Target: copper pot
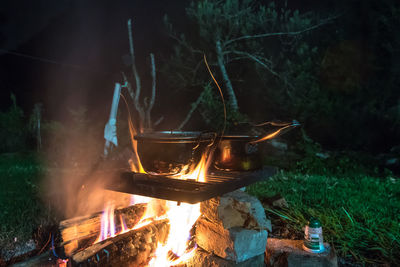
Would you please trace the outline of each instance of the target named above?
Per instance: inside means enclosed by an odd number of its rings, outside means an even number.
[[[300,125],[297,121],[293,121],[292,123],[280,124],[280,128],[263,136],[239,135],[224,135],[216,140],[220,140],[217,145],[214,157],[214,166],[216,169],[228,171],[249,171],[258,169],[262,167],[262,158],[259,149],[259,143],[272,139],[285,133],[291,129]]]

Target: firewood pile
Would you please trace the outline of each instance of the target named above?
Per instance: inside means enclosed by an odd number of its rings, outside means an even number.
[[[73,266],[89,266],[101,264],[103,266],[115,266],[119,264],[128,262],[134,266],[146,265],[154,252],[158,244],[165,242],[168,235],[169,228],[168,221],[164,219],[159,221],[153,222],[141,228],[133,230],[99,242],[95,242],[100,234],[101,228],[101,212],[90,215],[69,219],[61,222],[59,228],[62,239],[61,246],[66,256],[70,259]],[[114,214],[115,218],[123,218],[125,225],[121,225],[121,220],[115,220],[115,229],[121,229],[124,227],[131,229],[136,225],[143,216],[146,209],[146,204],[138,204],[136,205],[114,210]]]

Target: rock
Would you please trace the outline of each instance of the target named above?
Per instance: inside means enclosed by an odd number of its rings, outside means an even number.
[[[222,224],[208,221],[205,217],[198,220],[196,227],[196,243],[205,250],[225,259],[233,261],[237,263],[245,261],[251,258],[264,253],[267,240],[268,232],[265,230],[252,230],[236,227],[228,229],[224,228]]]
[[[293,240],[283,239],[269,238],[267,244],[265,255],[265,262],[268,267],[288,266],[289,267],[338,267],[337,261],[337,257],[334,248],[330,247],[329,243],[324,243],[325,251],[321,253],[311,253],[306,251],[302,249],[303,241],[301,240]]]
[[[279,194],[271,197],[267,197],[262,199],[262,203],[263,203],[266,205],[277,208],[288,208],[289,206],[287,202],[284,197],[283,197]]]
[[[204,217],[208,220],[217,224],[221,224],[226,229],[230,229],[236,227],[241,227],[247,229],[267,229],[268,231],[272,231],[271,221],[267,220],[264,209],[260,201],[256,198],[240,190],[237,190],[218,197],[208,200],[201,203],[201,211]]]
[[[26,259],[27,260],[11,265],[14,267],[35,267],[39,266],[42,267],[46,267],[63,266],[62,263],[63,263],[61,259],[55,257],[49,250],[37,256]]]
[[[195,253],[195,254],[189,261],[185,262],[185,267],[220,267],[264,267],[264,255],[262,254],[254,257],[242,262],[236,263],[237,262],[227,260],[217,256],[202,249],[198,248]]]
[[[5,250],[6,249],[2,250],[0,249],[1,254],[0,256],[6,261],[8,261],[12,259],[32,252],[36,249],[36,245],[34,241],[34,240],[31,239],[27,241],[27,242],[19,244],[16,244],[14,248],[13,249]]]
[[[284,208],[288,208],[289,206],[286,200],[284,200],[286,199],[282,197],[276,200],[272,203],[273,207]]]

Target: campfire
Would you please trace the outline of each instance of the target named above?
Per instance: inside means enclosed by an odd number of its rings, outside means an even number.
[[[231,266],[248,261],[249,266],[257,266],[262,264],[267,240],[267,230],[271,230],[271,226],[266,219],[264,209],[259,201],[238,189],[269,177],[274,173],[273,169],[261,166],[258,160],[257,143],[276,136],[288,129],[297,126],[296,122],[277,125],[281,128],[263,137],[238,135],[230,136],[214,133],[171,131],[137,133],[129,117],[129,126],[133,152],[129,161],[130,169],[106,170],[100,175],[108,177],[102,193],[112,192],[117,199],[122,195],[129,196],[129,203],[121,206],[111,200],[107,202],[102,212],[61,222],[60,227],[62,238],[61,246],[69,264],[76,266],[104,265],[113,266]],[[119,96],[121,86],[117,83],[114,96]]]
[[[245,172],[239,171],[221,171],[211,168],[212,157],[215,150],[210,146],[206,146],[196,166],[192,168],[186,165],[179,169],[178,173],[168,175],[150,174],[145,172],[137,152],[133,154],[134,158],[130,160],[131,170],[114,171],[106,188],[112,190],[116,194],[130,194],[130,204],[125,207],[119,207],[112,201],[108,201],[102,212],[86,216],[63,221],[60,225],[62,240],[61,244],[69,263],[73,265],[90,265],[94,264],[107,265],[150,266],[191,266],[196,266],[200,262],[206,264],[211,256],[223,260],[237,262],[248,260],[249,256],[237,255],[235,237],[231,237],[231,229],[247,230],[248,237],[253,243],[256,235],[265,250],[267,224],[261,204],[243,192],[235,190],[271,175],[271,169],[264,169]],[[221,246],[216,242],[219,238],[226,239]],[[222,201],[223,197],[230,194],[227,201]],[[254,204],[259,210],[254,215]],[[135,148],[137,147],[136,140],[132,139]],[[216,232],[218,236],[212,236],[211,232]],[[212,238],[208,245],[208,237]],[[221,209],[225,205],[226,210]]]

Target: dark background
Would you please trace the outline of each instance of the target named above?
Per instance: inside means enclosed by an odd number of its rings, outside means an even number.
[[[25,114],[29,114],[35,103],[43,103],[43,117],[48,120],[68,120],[68,109],[76,109],[83,106],[87,108],[89,117],[97,122],[105,123],[108,117],[115,82],[121,82],[120,70],[126,69],[122,57],[129,53],[126,21],[133,18],[133,35],[138,68],[141,73],[144,89],[150,85],[149,68],[149,52],[155,53],[157,68],[166,63],[173,43],[166,35],[162,21],[163,17],[166,13],[178,28],[188,28],[185,19],[185,8],[191,2],[187,0],[167,1],[158,0],[148,1],[143,0],[137,1],[120,0],[116,1],[43,0],[33,1],[25,0],[17,1],[7,0],[1,3],[0,18],[0,111],[5,111],[11,104],[10,94],[15,93],[17,100],[17,104],[23,108]],[[397,60],[384,53],[386,40],[392,40],[391,33],[376,27],[381,6],[380,1],[300,1],[293,0],[287,2],[290,9],[311,10],[323,14],[330,11],[339,10],[347,12],[345,16],[323,30],[325,38],[327,34],[338,35],[336,28],[343,31],[341,38],[355,40],[360,44],[360,52],[364,45],[374,48],[374,56],[380,69],[375,69],[373,74],[366,73],[364,78],[379,77],[384,81],[385,75],[398,69],[399,64]],[[312,122],[307,125],[310,135],[327,147],[366,149],[373,151],[387,151],[399,143],[395,130],[389,133],[385,129],[392,126],[391,119],[384,120],[379,116],[361,122],[354,136],[350,135],[342,139],[336,139],[337,133],[326,127],[322,130],[324,122]],[[170,88],[160,73],[157,78],[157,93],[156,104],[153,111],[155,121],[162,114],[165,118],[160,127],[166,129],[175,128],[186,114],[196,95],[184,94]],[[244,94],[242,98],[238,91],[241,110],[252,112],[264,104],[254,95],[252,99]],[[337,122],[346,121],[347,126],[354,126],[352,122],[357,118],[357,112],[364,103],[361,99],[350,119],[344,114]],[[368,149],[362,142],[356,145],[347,145],[359,135],[371,133]],[[400,94],[392,93],[390,106],[395,106]],[[379,88],[383,83],[379,81],[375,91],[368,98],[374,98],[373,94],[379,94]],[[316,44],[319,38],[318,33],[314,38]],[[341,131],[337,125],[334,131]],[[347,130],[343,124],[343,131]]]
[[[44,104],[44,115],[50,119],[62,119],[65,115],[66,109],[86,105],[91,114],[97,114],[106,118],[113,93],[114,82],[121,81],[120,71],[124,68],[122,56],[129,53],[127,29],[126,23],[129,17],[133,19],[133,33],[138,69],[143,70],[150,51],[157,54],[162,53],[167,41],[163,34],[162,17],[166,12],[173,17],[184,17],[184,1],[122,1],[44,1],[2,1],[0,13],[0,66],[1,110],[5,109],[11,104],[10,93],[16,93],[18,104],[29,112],[34,103],[40,102]],[[5,50],[22,54],[7,53]],[[38,58],[30,58],[22,55],[32,56]]]

